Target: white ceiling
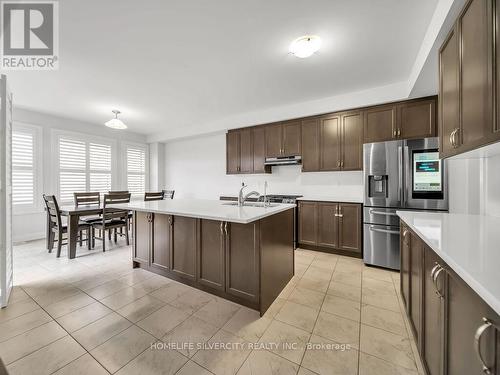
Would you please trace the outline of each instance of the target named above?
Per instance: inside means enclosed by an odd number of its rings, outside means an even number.
[[[227,119],[241,113],[267,111],[271,108],[327,98],[407,81],[439,0],[272,0],[168,0],[116,0],[112,1],[84,0],[65,0],[60,2],[60,69],[56,71],[37,71],[7,72],[17,106],[99,124],[112,118],[111,110],[117,108],[123,112],[122,118],[131,131],[158,136],[159,140],[188,134],[208,132],[218,129],[217,122],[226,119],[225,127],[236,127],[240,124],[229,125]],[[299,59],[287,54],[290,41],[304,34],[317,34],[323,39],[323,46],[318,54],[308,59]]]

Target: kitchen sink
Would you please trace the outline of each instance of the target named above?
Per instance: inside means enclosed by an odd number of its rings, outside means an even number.
[[[246,202],[242,205],[245,207],[259,207],[263,208],[264,206],[263,202]],[[228,203],[223,203],[223,205],[238,206],[238,202],[226,202]],[[275,207],[279,205],[277,204],[269,203],[268,202],[267,207]]]

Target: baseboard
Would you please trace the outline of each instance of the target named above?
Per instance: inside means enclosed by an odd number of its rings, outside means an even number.
[[[299,243],[298,248],[328,253],[352,257],[357,258],[362,258],[364,254],[357,252],[353,252],[342,250],[330,248],[325,247]]]
[[[46,234],[45,232],[42,232],[38,233],[29,233],[13,237],[13,243],[16,244],[22,242],[37,240],[45,238]]]

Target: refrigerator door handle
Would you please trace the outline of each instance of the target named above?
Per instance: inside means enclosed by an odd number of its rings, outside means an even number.
[[[384,233],[398,235],[401,233],[399,231],[395,230],[379,229],[374,226],[371,226],[369,227],[370,231]]]
[[[404,149],[403,160],[404,161],[403,168],[403,173],[402,178],[404,179],[403,182],[404,189],[403,192],[403,207],[407,207],[408,206],[407,201],[410,196],[410,190],[409,192],[410,186],[411,178],[410,174],[413,169],[410,158],[409,153],[409,148],[405,143]]]
[[[403,169],[403,150],[402,146],[398,146],[398,201],[400,206],[404,208],[403,199]]]

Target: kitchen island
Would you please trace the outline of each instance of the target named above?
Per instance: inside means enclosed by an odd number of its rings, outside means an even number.
[[[293,212],[294,204],[273,204],[268,207],[254,203],[240,207],[233,202],[224,202],[212,200],[192,200],[178,199],[145,202],[140,201],[110,206],[133,211],[133,267],[139,267],[246,306],[264,313],[294,275],[294,254],[293,247],[294,223]]]

